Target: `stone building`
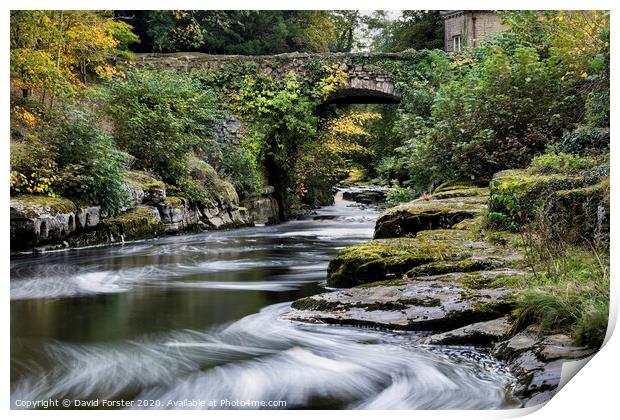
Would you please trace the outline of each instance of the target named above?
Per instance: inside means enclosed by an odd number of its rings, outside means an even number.
[[[502,24],[501,18],[495,12],[491,11],[457,10],[447,10],[440,12],[444,25],[444,45],[446,51],[460,51],[466,48],[473,48],[479,45],[479,41],[492,34],[505,30],[509,27]]]

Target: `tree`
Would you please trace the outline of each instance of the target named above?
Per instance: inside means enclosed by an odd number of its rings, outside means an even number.
[[[92,74],[102,78],[108,78],[116,72],[115,68],[108,63],[108,59],[126,54],[126,45],[137,40],[128,24],[113,19],[110,11],[33,11],[11,11],[10,43],[11,47],[11,83],[21,89],[24,97],[28,97],[33,89],[41,91],[43,101],[47,95],[69,94],[84,86],[88,75]]]
[[[335,28],[335,44],[331,51],[338,52],[350,52],[355,47],[359,45],[359,41],[356,35],[356,29],[361,25],[362,17],[359,11],[355,10],[345,10],[337,11],[338,10],[331,12],[331,18]]]
[[[201,11],[166,10],[164,11],[153,11],[149,13],[147,34],[153,39],[153,47],[155,51],[199,51],[218,54],[242,54],[247,55],[272,54],[296,51],[321,52],[329,51],[336,42],[336,28],[329,11]]]
[[[441,49],[443,45],[444,28],[438,11],[410,10],[404,12],[397,20],[390,20],[384,11],[377,11],[364,20],[370,33],[370,49],[375,51],[390,52],[399,52],[408,49]]]

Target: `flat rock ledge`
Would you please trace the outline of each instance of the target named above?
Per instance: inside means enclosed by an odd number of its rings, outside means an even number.
[[[458,275],[448,276],[444,275],[419,277],[414,280],[398,280],[379,282],[350,289],[331,292],[301,299],[292,304],[293,311],[284,316],[289,319],[306,321],[377,327],[389,329],[426,331],[445,331],[477,322],[494,319],[510,312],[514,307],[513,290],[505,287],[485,287],[481,285],[472,286],[472,276],[462,272],[460,278]],[[515,276],[515,271],[499,271],[484,273],[488,280],[500,281]]]
[[[453,330],[425,337],[419,340],[417,344],[438,345],[465,345],[488,346],[503,339],[508,336],[512,328],[511,324],[506,317],[489,320],[472,324]]]

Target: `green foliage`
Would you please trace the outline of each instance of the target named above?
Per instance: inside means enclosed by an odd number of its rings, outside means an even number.
[[[138,40],[127,23],[113,20],[111,11],[61,10],[57,11],[45,10],[16,10],[11,12],[11,83],[21,89],[24,97],[29,96],[34,89],[41,93],[41,100],[45,101],[47,95],[66,95],[74,93],[82,88],[89,74],[107,79],[118,72],[109,64],[109,60],[121,56],[127,57],[126,45]]]
[[[392,207],[402,203],[412,201],[416,196],[415,192],[412,189],[399,186],[396,182],[396,185],[388,189],[386,201],[388,207]]]
[[[188,175],[187,159],[190,153],[204,154],[209,152],[209,138],[213,124],[219,119],[219,114],[216,95],[189,74],[170,71],[157,71],[142,69],[129,71],[125,79],[117,78],[110,82],[106,94],[106,109],[114,121],[115,132],[118,145],[137,159],[136,163],[140,169],[154,172],[166,182],[174,184]]]
[[[100,130],[94,118],[80,111],[68,111],[65,120],[54,129],[51,134],[51,142],[58,151],[58,164],[63,182],[62,195],[80,198],[90,203],[101,206],[102,210],[110,215],[118,214],[121,208],[127,204],[128,198],[124,183],[124,155],[118,152],[115,148],[111,137]]]
[[[586,126],[582,126],[572,131],[565,133],[559,143],[554,148],[560,152],[580,155],[598,153],[607,151],[610,147],[610,134],[609,127],[601,128]]]
[[[244,197],[250,195],[255,192],[259,191],[262,185],[262,179],[258,162],[249,150],[235,145],[225,144],[221,146],[224,158],[219,169],[222,174],[230,179],[240,196]]]
[[[516,231],[520,230],[522,217],[520,201],[518,193],[514,189],[512,184],[502,182],[498,180],[494,180],[491,184],[491,195],[490,199],[496,208],[502,209],[502,211],[490,211],[487,216],[490,225],[501,230]]]
[[[244,117],[254,122],[253,130],[255,137],[253,155],[263,157],[269,176],[269,182],[276,187],[277,194],[281,194],[280,200],[288,207],[291,194],[296,183],[294,179],[294,169],[299,156],[300,148],[316,134],[318,119],[314,114],[316,103],[314,98],[322,94],[301,83],[296,74],[291,72],[281,80],[274,79],[263,76],[245,76],[234,96],[233,108]]]
[[[578,174],[595,166],[597,162],[597,158],[590,156],[580,156],[561,152],[559,153],[549,153],[534,157],[528,170],[533,173],[544,174]]]
[[[422,126],[416,119],[405,125],[414,136],[406,141],[401,153],[407,157],[406,166],[412,174],[412,182],[419,186],[429,186],[441,180],[476,178],[489,178],[494,173],[504,168],[525,166],[534,155],[543,151],[551,139],[559,137],[562,130],[571,125],[577,110],[574,97],[564,90],[564,83],[561,78],[563,70],[557,63],[549,60],[540,60],[535,50],[531,48],[517,48],[512,56],[498,49],[493,49],[461,77],[443,84],[434,98],[431,109],[430,125]]]
[[[297,51],[325,52],[335,47],[336,39],[336,27],[330,11],[311,10],[299,11],[265,10],[230,11],[198,10],[161,10],[148,12],[146,35],[152,38],[154,50],[162,52],[175,51],[199,51],[218,54],[238,54],[249,55],[272,54]]]
[[[438,10],[404,10],[397,20],[386,19],[383,11],[377,11],[365,20],[368,29],[376,33],[371,38],[371,47],[372,51],[391,52],[398,52],[410,49],[422,50],[427,49],[442,49],[444,45],[444,26]]]

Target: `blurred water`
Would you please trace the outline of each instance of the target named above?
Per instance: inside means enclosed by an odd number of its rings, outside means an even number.
[[[512,406],[506,387],[514,380],[503,366],[485,354],[466,348],[433,349],[414,346],[416,334],[385,332],[358,328],[303,324],[280,319],[279,315],[290,308],[290,301],[323,291],[327,264],[338,249],[371,238],[377,211],[342,200],[339,192],[334,206],[323,208],[299,220],[280,225],[167,237],[123,246],[84,249],[36,256],[20,256],[11,258],[11,400],[42,400],[47,398],[157,400],[166,408],[166,402],[188,399],[209,400],[284,400],[289,408],[493,408]]]

